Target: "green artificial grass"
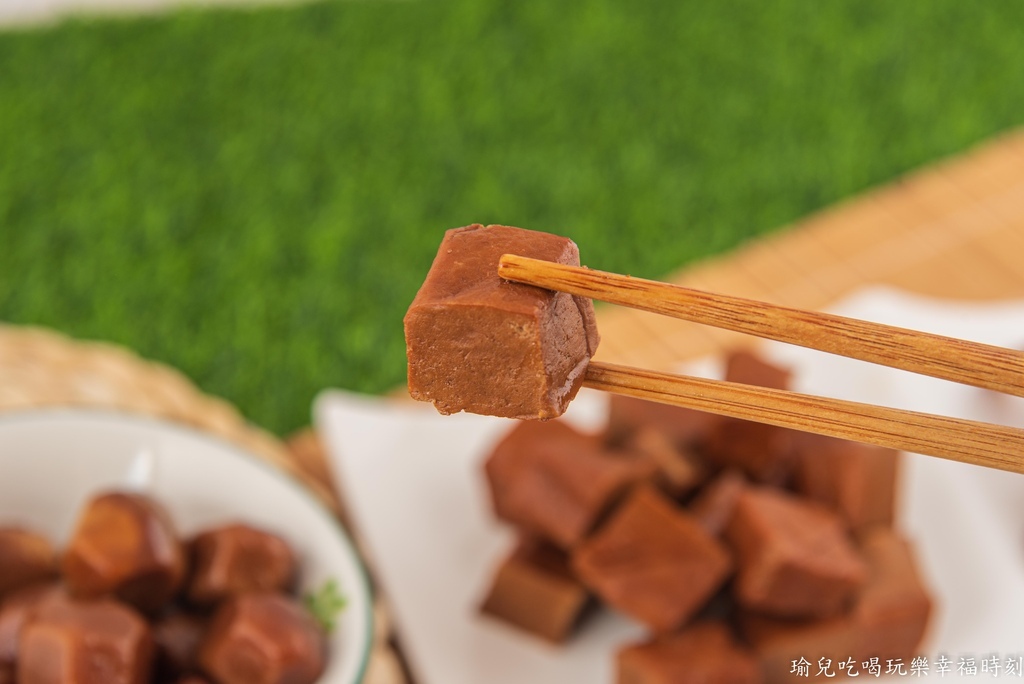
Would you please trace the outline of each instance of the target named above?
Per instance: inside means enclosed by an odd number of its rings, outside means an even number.
[[[157,18],[77,21],[44,30],[0,33],[0,321],[51,326],[75,336],[115,341],[182,369],[206,390],[235,402],[248,417],[282,434],[308,422],[310,401],[326,385],[380,393],[404,378],[402,315],[426,272],[444,229],[474,222],[500,222],[566,234],[576,239],[589,266],[654,277],[792,221],[813,210],[964,147],[1024,120],[1024,4],[1004,2],[854,0],[696,1],[426,0],[395,2],[368,0],[242,11],[180,12]]]

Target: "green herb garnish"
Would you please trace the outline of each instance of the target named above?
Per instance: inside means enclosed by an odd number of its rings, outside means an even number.
[[[332,633],[336,626],[338,615],[347,607],[347,600],[340,592],[336,580],[332,578],[327,580],[319,590],[308,593],[304,596],[304,605],[327,633]]]

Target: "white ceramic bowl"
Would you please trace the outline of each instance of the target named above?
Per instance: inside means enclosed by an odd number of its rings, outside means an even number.
[[[231,521],[243,521],[275,532],[291,542],[301,562],[300,591],[313,591],[333,577],[348,603],[329,639],[330,659],[321,684],[357,684],[362,680],[372,640],[372,603],[364,572],[351,543],[333,517],[301,485],[262,461],[214,438],[168,423],[122,414],[77,410],[22,412],[0,415],[0,524],[22,524],[42,532],[62,547],[83,503],[97,491],[125,487],[151,494],[167,508],[182,536]]]

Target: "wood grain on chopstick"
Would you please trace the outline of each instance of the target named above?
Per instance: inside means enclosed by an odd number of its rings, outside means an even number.
[[[715,294],[660,282],[505,254],[500,261],[499,274],[506,279],[761,337],[776,340],[900,369],[1024,397],[1024,352],[822,313],[799,310],[726,295]]]
[[[1024,430],[971,421],[721,381],[675,375],[592,361],[583,384],[591,388],[762,423],[934,456],[956,461],[1024,474]]]

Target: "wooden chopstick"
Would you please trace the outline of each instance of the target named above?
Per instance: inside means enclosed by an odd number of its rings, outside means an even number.
[[[721,381],[675,375],[592,361],[584,379],[584,386],[673,405],[789,428],[1024,474],[1024,430],[958,419]]]
[[[770,339],[776,340],[900,369],[1024,397],[1024,352],[822,313],[805,311],[638,278],[506,254],[500,259],[499,275],[506,279]]]
[[[499,275],[506,279],[798,345],[953,381],[1024,397],[1024,353],[977,343],[826,314],[799,310],[637,278],[505,254],[499,262]],[[1024,474],[1024,430],[978,422],[721,381],[681,376],[592,361],[583,382],[586,387],[748,420]]]

